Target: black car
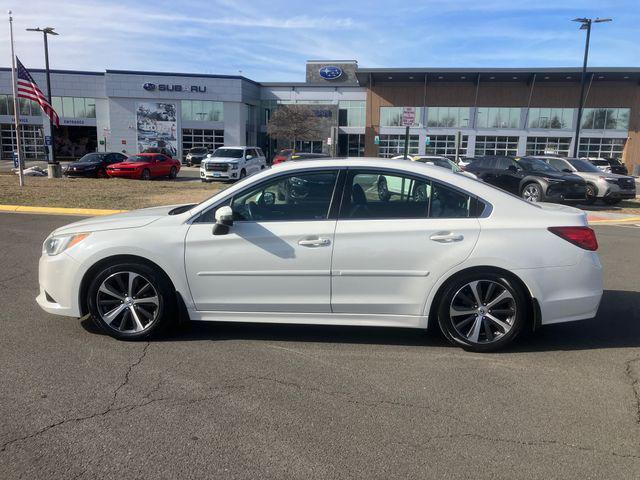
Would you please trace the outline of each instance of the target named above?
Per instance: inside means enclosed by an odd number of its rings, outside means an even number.
[[[622,163],[619,159],[615,158],[605,158],[605,159],[610,165],[611,169],[611,173],[623,175],[628,175],[628,170],[625,164]]]
[[[127,156],[117,152],[93,152],[85,155],[78,160],[67,165],[63,172],[65,176],[72,177],[92,177],[103,178],[107,176],[106,171],[106,167],[114,163],[118,163],[127,159]]]
[[[586,182],[578,176],[559,171],[539,159],[524,157],[517,160],[512,157],[481,157],[475,159],[473,163],[467,165],[465,170],[475,174],[485,182],[519,196],[528,201],[533,202],[544,201],[548,202],[581,201],[586,200]]]

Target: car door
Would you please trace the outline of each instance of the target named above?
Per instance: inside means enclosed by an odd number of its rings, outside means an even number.
[[[336,188],[338,169],[297,172],[278,175],[246,188],[223,202],[232,206],[235,220],[227,235],[212,235],[214,207],[190,226],[185,241],[185,268],[192,296],[197,309],[201,311],[290,312],[313,313],[330,311],[330,268],[337,214],[330,215]]]
[[[168,158],[164,155],[160,154],[154,156],[155,162],[153,166],[154,170],[154,176],[165,176],[169,174],[169,171],[172,165]]]
[[[510,158],[498,158],[496,161],[496,181],[495,185],[515,195],[520,195],[520,183],[524,176],[523,168]]]
[[[433,181],[425,177],[390,171],[389,170],[350,170],[346,178],[341,208],[336,228],[331,277],[332,293],[331,305],[333,313],[404,315],[423,315],[427,296],[440,277],[468,257],[477,241],[479,233],[478,210],[480,205],[477,199],[453,186]],[[405,194],[381,198],[373,178],[383,178],[389,183],[410,185]]]

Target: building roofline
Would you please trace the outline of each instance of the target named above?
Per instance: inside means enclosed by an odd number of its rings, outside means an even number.
[[[307,64],[311,63],[316,64],[339,63],[353,63],[358,64],[357,60],[328,60],[316,60],[312,59],[306,61]]]
[[[75,74],[86,75],[103,76],[106,74],[103,72],[88,71],[74,70],[70,70],[50,69],[50,73],[55,74]],[[29,73],[46,73],[46,69],[36,68],[29,68]],[[8,72],[12,71],[10,67],[0,67],[0,71],[4,72]]]
[[[243,76],[239,75],[209,74],[186,73],[168,72],[135,71],[133,70],[117,70],[107,69],[105,73],[114,74],[141,75],[166,76],[198,78],[215,78],[230,79],[243,80],[260,86],[260,82],[255,81]]]
[[[492,73],[557,73],[581,73],[582,67],[559,67],[537,68],[440,68],[430,67],[428,68],[358,68],[356,74],[393,73]],[[587,73],[640,73],[640,67],[587,67]]]

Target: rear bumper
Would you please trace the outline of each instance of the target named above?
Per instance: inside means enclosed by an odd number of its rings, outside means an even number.
[[[554,201],[558,202],[567,201],[582,201],[586,200],[586,185],[584,188],[577,190],[568,189],[560,187],[553,186],[549,186],[546,191],[544,197],[546,201]]]
[[[602,268],[597,253],[585,251],[578,263],[571,266],[514,270],[514,274],[518,275],[530,289],[532,296],[539,302],[541,316],[540,325],[559,323],[592,318],[596,315],[603,292]]]

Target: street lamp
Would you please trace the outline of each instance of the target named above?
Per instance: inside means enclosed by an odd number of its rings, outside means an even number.
[[[42,32],[44,40],[45,62],[45,66],[47,86],[47,96],[49,102],[52,106],[51,86],[49,65],[48,42],[47,35],[60,35],[56,32],[55,32],[53,27],[37,28],[27,28],[26,31]],[[50,159],[50,163],[57,164],[55,153],[54,128],[53,122],[50,120],[51,154]]]
[[[581,30],[587,30],[586,37],[583,65],[581,79],[581,83],[580,100],[578,112],[575,139],[573,153],[573,157],[577,157],[578,153],[579,139],[584,100],[585,87],[586,83],[586,73],[588,57],[590,37],[592,23],[600,23],[613,21],[611,18],[597,18],[593,19],[589,18],[578,18],[571,20],[582,24],[579,28]]]

